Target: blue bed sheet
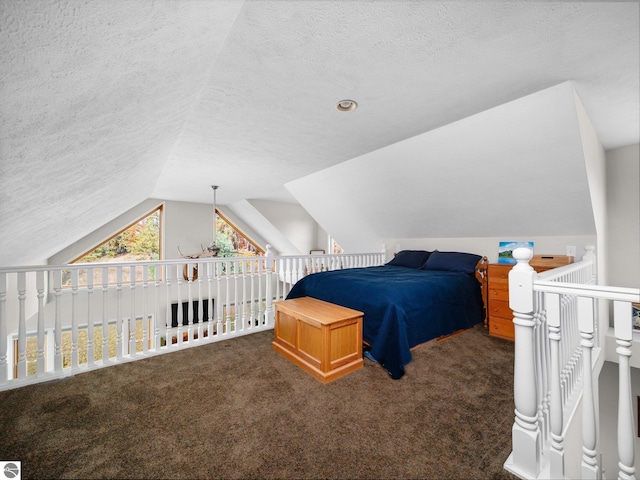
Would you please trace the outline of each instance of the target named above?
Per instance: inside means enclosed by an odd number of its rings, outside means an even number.
[[[444,271],[411,269],[403,267],[386,265],[373,267],[357,268],[314,273],[303,278],[294,285],[287,298],[312,297],[364,312],[363,338],[372,347],[368,354],[388,371],[392,378],[402,378],[405,367],[412,359],[410,348],[429,340],[467,328],[483,321],[483,305],[480,285],[473,275]]]

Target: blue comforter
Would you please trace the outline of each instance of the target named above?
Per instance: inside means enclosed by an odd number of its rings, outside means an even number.
[[[420,270],[396,266],[384,266],[357,268],[314,273],[303,278],[294,285],[287,298],[312,297],[364,312],[363,338],[372,347],[368,355],[384,366],[393,378],[400,378],[404,373],[404,366],[412,360],[410,348],[427,341],[475,325],[483,320],[483,306],[479,282],[470,274],[432,270]]]

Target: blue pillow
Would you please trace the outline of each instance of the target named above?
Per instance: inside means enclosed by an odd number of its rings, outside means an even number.
[[[430,270],[439,270],[474,274],[477,263],[481,260],[481,256],[476,254],[457,252],[448,252],[434,251],[429,257],[423,269]]]
[[[399,266],[416,269],[419,269],[424,266],[431,253],[423,250],[403,250],[398,252],[392,260],[386,264],[389,265]]]

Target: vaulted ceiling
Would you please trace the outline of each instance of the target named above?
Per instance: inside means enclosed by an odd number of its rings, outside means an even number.
[[[45,259],[149,197],[210,203],[212,184],[220,185],[218,203],[232,205],[247,198],[299,202],[285,185],[404,140],[421,135],[567,81],[571,81],[605,149],[640,143],[640,75],[639,2],[485,2],[234,0],[94,0],[82,3],[76,0],[2,0],[0,10],[0,265],[24,264]],[[349,113],[336,111],[335,104],[345,98],[356,100],[359,108]],[[388,186],[407,196],[401,181]],[[437,175],[439,161],[432,162],[433,174]],[[447,164],[447,151],[443,151],[440,162]]]

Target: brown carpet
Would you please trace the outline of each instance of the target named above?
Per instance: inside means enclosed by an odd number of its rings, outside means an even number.
[[[402,380],[393,380],[376,364],[365,358],[365,367],[325,386],[271,350],[272,330],[82,374],[71,378],[0,393],[0,460],[22,460],[23,478],[357,478],[503,479],[515,478],[501,468],[511,449],[511,428],[513,421],[513,343],[489,337],[480,325],[443,342],[433,341],[416,348]]]

